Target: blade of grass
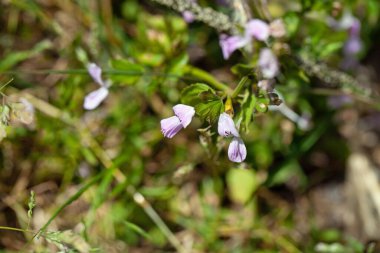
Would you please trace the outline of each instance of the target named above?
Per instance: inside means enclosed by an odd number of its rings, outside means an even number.
[[[50,218],[39,230],[33,237],[33,238],[38,237],[41,233],[45,232],[47,228],[56,217],[68,206],[76,200],[93,185],[99,180],[103,177],[104,172],[102,172],[90,180],[82,187],[72,196],[67,200],[59,207],[56,210]]]

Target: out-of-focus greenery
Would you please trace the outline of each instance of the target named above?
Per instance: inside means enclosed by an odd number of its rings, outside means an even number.
[[[282,252],[363,252],[366,242],[354,238],[339,227],[318,227],[312,212],[297,212],[299,200],[314,186],[322,182],[342,177],[349,150],[346,140],[339,135],[334,118],[336,111],[327,105],[328,94],[343,94],[342,87],[326,88],[318,78],[309,74],[297,61],[286,53],[280,57],[281,73],[276,80],[276,88],[283,95],[288,106],[298,113],[311,119],[311,127],[304,131],[277,111],[260,110],[260,103],[268,106],[269,98],[249,96],[253,90],[245,89],[233,102],[236,116],[241,117],[242,136],[249,152],[243,164],[230,163],[227,156],[227,141],[217,136],[215,123],[226,102],[217,85],[224,82],[231,90],[256,65],[258,54],[249,57],[238,51],[227,61],[223,60],[217,31],[198,21],[187,25],[180,14],[150,1],[127,0],[119,1],[0,0],[0,84],[8,84],[1,89],[3,100],[1,108],[1,141],[0,176],[0,246],[4,251],[63,252]],[[317,64],[326,64],[333,69],[339,69],[343,58],[342,49],[347,38],[347,31],[334,31],[327,24],[328,17],[340,17],[344,11],[350,11],[361,20],[364,45],[358,60],[367,56],[368,50],[376,45],[375,36],[379,29],[380,3],[376,0],[315,1],[311,0],[248,1],[254,16],[265,19],[264,8],[275,18],[284,19],[287,35],[273,46],[297,56],[306,56]],[[160,120],[172,115],[172,106],[181,102],[195,105],[198,114],[190,126],[171,139],[164,139],[160,130]],[[102,67],[104,79],[112,81],[109,97],[94,111],[84,111],[83,97],[97,88],[85,68],[91,61]],[[198,1],[203,6],[208,6],[233,17],[232,6],[214,1]],[[354,102],[365,108],[376,108],[378,101],[363,101],[362,95],[352,92]],[[313,154],[328,154],[330,163],[316,163]],[[21,105],[20,98],[27,99],[35,110],[29,111]],[[353,69],[349,74],[357,76]]]

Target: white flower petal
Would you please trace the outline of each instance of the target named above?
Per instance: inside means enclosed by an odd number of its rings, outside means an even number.
[[[234,122],[230,116],[226,113],[222,113],[221,115],[220,113],[218,124],[218,131],[219,135],[226,137],[235,136],[235,137],[239,137],[240,136],[235,126]]]
[[[195,110],[194,107],[182,104],[179,104],[175,106],[174,105],[173,110],[175,114],[179,119],[184,128],[185,128],[190,124],[192,119],[195,114]]]
[[[163,133],[164,137],[171,138],[177,134],[183,127],[178,117],[177,116],[174,116],[161,120],[161,132]]]
[[[93,91],[86,96],[84,102],[84,106],[83,104],[84,109],[88,110],[92,110],[99,106],[100,103],[108,96],[109,92],[107,88],[103,87],[102,87],[98,89],[94,91]]]
[[[229,146],[228,151],[228,156],[231,161],[239,163],[245,160],[247,153],[247,151],[244,143],[241,138],[238,138],[234,137]]]
[[[88,71],[90,75],[96,83],[97,83],[101,86],[105,86],[105,84],[101,76],[102,72],[102,70],[99,66],[94,63],[90,63],[87,68]]]

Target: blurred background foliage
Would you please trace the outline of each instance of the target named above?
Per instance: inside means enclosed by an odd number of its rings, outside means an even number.
[[[160,119],[172,115],[171,107],[181,101],[181,91],[193,83],[209,83],[211,78],[235,87],[244,68],[255,64],[258,56],[244,57],[244,52],[235,53],[228,61],[223,60],[217,31],[200,22],[186,23],[180,14],[147,0],[60,1],[56,0],[0,0],[0,82],[3,99],[2,116],[10,109],[14,117],[2,119],[10,124],[4,127],[6,134],[1,143],[0,170],[0,251],[11,252],[239,252],[376,252],[376,240],[380,239],[366,224],[380,224],[380,216],[363,216],[360,205],[368,205],[378,214],[380,190],[364,180],[356,184],[362,187],[368,185],[373,197],[362,201],[348,174],[351,159],[360,160],[359,167],[372,166],[376,176],[380,160],[378,100],[369,102],[352,93],[348,103],[331,107],[332,99],[342,99],[345,93],[340,87],[331,87],[317,76],[312,76],[295,61],[287,56],[280,58],[281,74],[277,79],[276,87],[294,111],[310,119],[311,127],[303,131],[279,112],[273,111],[254,114],[253,122],[245,122],[244,140],[249,154],[244,164],[234,164],[227,160],[224,140],[218,140],[206,130],[209,124],[198,119],[188,128],[170,140],[163,138],[159,125]],[[378,92],[379,86],[380,3],[376,0],[315,1],[311,0],[246,0],[254,17],[265,18],[265,12],[285,22],[287,34],[280,44],[296,55],[307,55],[316,64],[326,64],[333,69],[342,69],[343,48],[348,35],[344,30],[334,31],[328,24],[329,17],[338,19],[348,10],[361,21],[363,48],[358,56],[360,64],[346,72],[355,77],[359,84]],[[103,68],[104,78],[112,81],[110,95],[100,107],[93,111],[86,111],[82,108],[84,95],[97,88],[85,70],[88,62],[95,62]],[[197,2],[233,17],[234,11],[228,1],[202,1]],[[21,97],[27,99],[35,109],[27,111],[20,101]],[[38,239],[32,238],[43,227]]]

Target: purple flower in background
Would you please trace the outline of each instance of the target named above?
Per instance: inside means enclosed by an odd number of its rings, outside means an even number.
[[[195,18],[194,14],[190,11],[186,11],[188,10],[182,12],[182,16],[185,21],[185,22],[190,23],[192,23],[195,19]],[[195,3],[198,1],[194,0],[189,0],[190,3]]]
[[[254,20],[250,20],[246,25],[245,32],[247,37],[253,37],[257,39],[258,40],[263,41],[267,40],[270,34],[270,30],[268,24],[261,20],[257,19],[252,19]]]
[[[235,126],[234,122],[230,116],[226,113],[222,113],[221,115],[220,113],[218,124],[218,131],[219,135],[226,137],[235,136],[233,137],[238,137],[240,136]]]
[[[92,110],[99,106],[100,103],[108,96],[109,92],[108,88],[109,88],[110,84],[108,82],[104,82],[101,76],[102,72],[101,68],[94,63],[90,63],[88,66],[88,72],[95,82],[101,86],[100,88],[96,90],[89,93],[85,98],[83,107],[87,110]]]
[[[265,48],[260,51],[259,61],[258,63],[264,78],[270,79],[275,77],[278,74],[279,70],[279,64],[277,58],[270,49],[266,48]]]
[[[247,153],[246,147],[244,143],[241,138],[235,137],[234,137],[229,146],[228,151],[228,156],[231,161],[239,163],[245,160]]]
[[[195,113],[195,111],[193,107],[187,105],[179,104],[175,106],[174,105],[173,109],[175,116],[174,116],[161,120],[161,130],[164,136],[164,137],[171,138],[177,134],[182,128],[186,128],[190,123]]]
[[[195,19],[195,18],[194,14],[190,11],[184,11],[182,14],[183,19],[188,23],[192,23]]]
[[[228,152],[228,156],[231,161],[236,162],[242,162],[246,158],[247,152],[246,148],[235,126],[234,122],[230,116],[226,113],[222,113],[219,117],[218,126],[218,134],[224,137],[233,137],[233,138],[229,146]]]
[[[245,32],[244,36],[235,35],[229,36],[225,34],[221,34],[219,43],[222,49],[224,59],[228,59],[233,52],[238,49],[243,47],[252,42],[252,37],[258,40],[263,41],[267,40],[270,34],[270,29],[267,23],[261,20],[257,19],[253,19],[248,22],[245,26]]]
[[[238,36],[229,36],[225,34],[221,34],[220,37],[219,43],[222,49],[222,51],[224,59],[228,59],[232,53],[236,50],[245,46],[249,41],[247,38]]]
[[[362,46],[362,42],[360,36],[361,25],[359,20],[355,18],[354,19],[349,29],[349,35],[348,39],[345,44],[344,48],[344,52],[346,56],[356,55],[361,50]]]
[[[277,19],[273,21],[272,21],[269,26],[270,35],[276,38],[280,38],[286,35],[286,28],[284,23],[281,19]]]

